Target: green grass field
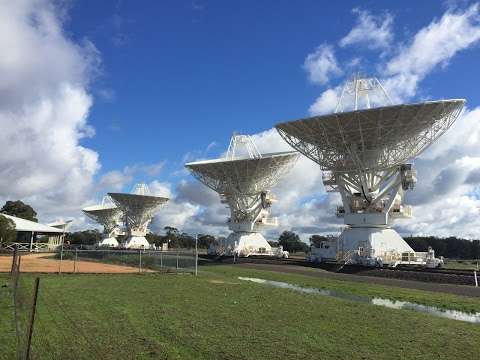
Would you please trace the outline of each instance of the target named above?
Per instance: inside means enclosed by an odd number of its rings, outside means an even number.
[[[382,286],[361,284],[227,266],[214,266],[201,269],[200,276],[167,274],[135,275],[41,275],[41,287],[33,345],[34,359],[477,359],[480,352],[480,325],[439,318],[406,310],[394,310],[367,304],[309,294],[301,294],[294,291],[240,281],[237,276],[252,276],[289,282],[306,286],[334,289],[348,293],[412,301],[462,310],[480,311],[480,299]],[[6,288],[1,287],[0,299],[0,359],[13,359],[15,346],[12,311]],[[8,279],[2,276],[2,286]]]
[[[480,260],[448,260],[448,259],[443,267],[447,269],[471,270],[478,270],[477,265],[478,264],[480,264]]]

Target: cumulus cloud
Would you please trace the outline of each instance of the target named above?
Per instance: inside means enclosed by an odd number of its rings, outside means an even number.
[[[107,192],[125,190],[127,185],[132,185],[133,180],[137,177],[143,178],[146,177],[151,178],[158,175],[163,169],[166,161],[158,161],[160,162],[149,164],[135,164],[130,166],[126,166],[121,170],[114,170],[104,173],[97,182],[97,190]],[[153,185],[157,185],[154,181]]]
[[[311,116],[332,113],[335,109],[337,105],[341,95],[341,86],[336,86],[338,87],[328,89],[323,92],[314,102],[309,108],[308,110]]]
[[[0,200],[21,199],[33,205],[45,217],[50,218],[76,209],[88,199],[92,186],[94,176],[100,166],[96,152],[81,145],[80,140],[95,133],[86,120],[93,102],[88,87],[99,71],[100,57],[94,45],[87,40],[77,43],[70,40],[63,30],[63,12],[50,1],[44,0],[22,1],[1,1],[0,4],[0,80],[0,141],[1,145],[0,160]]]
[[[480,151],[478,144],[480,137],[480,108],[475,108],[464,113],[445,134],[424,153],[415,160],[415,167],[418,173],[418,182],[414,190],[406,193],[406,202],[414,206],[414,218],[400,221],[399,226],[401,231],[407,234],[412,233],[435,234],[444,236],[453,235],[468,237],[479,237],[479,202],[477,194],[479,184],[480,162]]]
[[[171,199],[166,206],[158,211],[152,224],[153,231],[160,231],[166,226],[172,226],[189,233],[210,233],[216,235],[226,235],[228,231],[226,222],[229,214],[227,209],[224,204],[221,204],[219,195],[199,182],[191,179],[189,181],[183,180],[178,183],[173,194],[171,192]]]
[[[149,189],[151,194],[155,196],[159,196],[164,197],[171,198],[172,196],[171,184],[167,182],[161,182],[157,180],[154,180],[148,184]]]
[[[122,190],[125,186],[131,182],[133,178],[131,174],[117,170],[113,170],[106,173],[102,175],[98,182],[98,186],[100,190],[111,192],[118,191]]]
[[[351,11],[358,16],[356,24],[347,35],[340,40],[339,44],[342,48],[350,45],[357,44],[365,46],[370,49],[384,49],[389,47],[393,39],[393,34],[392,30],[393,18],[391,14],[387,13],[377,16],[372,15],[369,11],[356,8]]]
[[[438,20],[434,20],[427,26],[418,31],[410,42],[401,46],[397,54],[386,63],[382,70],[385,86],[396,102],[411,98],[416,94],[418,85],[437,66],[446,67],[451,59],[460,51],[464,50],[478,43],[480,39],[480,17],[479,4],[475,4],[464,10],[449,10]]]
[[[304,63],[304,69],[307,71],[309,79],[312,83],[325,84],[333,77],[340,75],[342,72],[337,63],[334,52],[333,48],[329,45],[323,44],[318,47],[315,51],[307,56]]]

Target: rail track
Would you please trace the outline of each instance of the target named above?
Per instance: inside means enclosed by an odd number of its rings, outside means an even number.
[[[267,257],[255,256],[257,257],[241,258],[234,259],[231,257],[214,258],[208,257],[204,259],[211,264],[225,264],[242,263],[265,264],[291,266],[293,265],[314,268],[320,268],[328,271],[363,276],[370,276],[399,279],[450,284],[475,286],[474,270],[463,270],[438,268],[434,269],[413,267],[411,268],[405,266],[396,268],[373,268],[357,265],[341,265],[333,263],[310,263],[303,259],[274,259]],[[480,283],[480,271],[477,276]]]
[[[410,280],[441,283],[450,284],[475,286],[474,271],[448,269],[408,268],[370,268],[360,269],[347,266],[340,271],[342,272],[364,276],[373,276],[406,280]]]

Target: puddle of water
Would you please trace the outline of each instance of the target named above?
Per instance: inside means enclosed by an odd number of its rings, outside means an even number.
[[[293,290],[301,293],[314,294],[349,300],[381,306],[394,309],[405,309],[425,313],[439,317],[473,323],[480,323],[480,313],[469,313],[453,310],[444,310],[436,307],[402,301],[398,301],[375,297],[371,298],[363,296],[348,294],[331,290],[302,287],[294,284],[257,278],[243,277],[238,277],[239,280],[248,281],[256,283],[269,285],[280,288]]]
[[[221,284],[236,285],[241,283],[235,282],[226,282],[222,280],[210,280],[207,282],[214,284]]]

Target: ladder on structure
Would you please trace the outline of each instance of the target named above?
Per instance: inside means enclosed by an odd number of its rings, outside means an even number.
[[[337,262],[339,266],[335,271],[336,272],[337,272],[341,271],[344,267],[346,265],[350,263],[351,263],[352,259],[356,252],[357,251],[351,250],[341,254],[340,259],[337,258]]]

